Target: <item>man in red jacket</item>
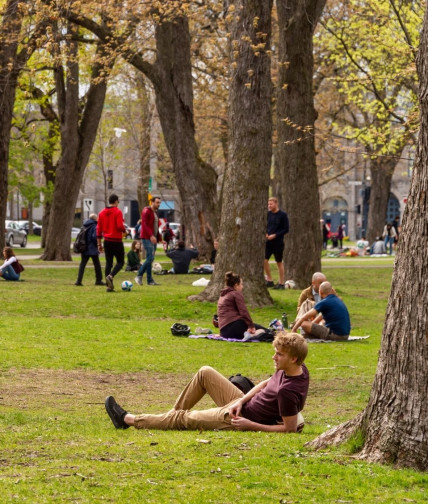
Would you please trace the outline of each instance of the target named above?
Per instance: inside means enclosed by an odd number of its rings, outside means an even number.
[[[122,211],[118,208],[119,202],[119,197],[115,194],[111,194],[109,198],[109,206],[103,209],[99,214],[97,228],[97,237],[98,249],[100,253],[105,252],[106,263],[105,270],[105,275],[107,287],[107,292],[114,292],[113,278],[123,267],[125,254],[123,242],[123,237],[126,232]],[[114,257],[116,260],[116,264],[112,270]],[[104,247],[103,245],[101,239],[104,238]]]
[[[141,219],[141,230],[140,235],[142,242],[142,244],[146,252],[146,259],[139,269],[137,277],[135,277],[135,281],[138,285],[142,285],[142,278],[145,272],[147,273],[147,285],[152,286],[159,285],[152,279],[152,265],[158,241],[162,241],[159,231],[159,219],[157,213],[158,208],[160,207],[161,199],[158,197],[153,197],[151,204],[143,209]]]

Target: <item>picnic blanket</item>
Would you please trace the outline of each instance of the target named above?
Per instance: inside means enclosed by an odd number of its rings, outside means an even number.
[[[308,343],[328,343],[347,342],[358,341],[367,339],[371,336],[370,335],[367,335],[363,336],[349,336],[347,340],[339,341],[328,340],[320,339],[309,338],[305,338]]]
[[[194,339],[198,339],[202,338],[215,340],[222,341],[232,342],[251,343],[259,343],[263,341],[254,339],[247,340],[237,339],[229,339],[221,337],[219,334],[195,335],[190,334],[188,337]],[[347,342],[363,340],[370,338],[369,334],[364,336],[349,336],[348,340],[340,341],[342,342]],[[332,343],[337,341],[317,339],[312,339],[306,338],[308,343]]]

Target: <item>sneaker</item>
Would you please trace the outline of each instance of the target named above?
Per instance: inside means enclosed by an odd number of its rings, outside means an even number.
[[[114,291],[114,287],[113,278],[111,275],[107,275],[105,281],[106,279],[106,284],[108,288],[107,291]]]
[[[137,284],[141,286],[143,285],[142,278],[141,276],[136,276],[135,279],[134,279]]]
[[[274,283],[275,282],[271,281],[266,280],[266,287],[270,288],[274,287]]]
[[[106,286],[106,283],[102,281],[98,282],[96,282],[95,285],[98,286]]]
[[[156,282],[152,280],[152,281],[147,284],[147,285],[152,286],[157,286],[161,285]]]
[[[129,428],[129,425],[125,423],[124,418],[127,412],[117,404],[113,396],[108,396],[105,401],[105,406],[106,410],[116,429],[125,429]]]
[[[80,282],[77,282],[73,285],[78,286],[82,286],[84,285]]]
[[[273,288],[273,289],[278,290],[285,290],[285,285],[283,284],[277,283],[279,284],[276,284]]]

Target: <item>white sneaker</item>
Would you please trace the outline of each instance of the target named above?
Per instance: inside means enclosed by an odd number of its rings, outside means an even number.
[[[135,278],[135,282],[139,285],[141,286],[143,285],[142,278],[141,276],[136,276]]]

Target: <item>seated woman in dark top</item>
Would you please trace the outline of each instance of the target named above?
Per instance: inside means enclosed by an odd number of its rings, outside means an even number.
[[[218,304],[217,312],[218,316],[218,322],[220,330],[220,335],[225,338],[232,339],[244,339],[245,332],[255,335],[257,330],[261,329],[261,332],[269,332],[269,330],[260,325],[253,323],[250,315],[246,307],[244,298],[242,293],[243,287],[243,282],[240,276],[230,271],[225,274],[225,287],[221,292]]]
[[[131,249],[127,255],[127,262],[126,271],[138,271],[141,265],[141,244],[139,240],[134,240],[131,245]]]

